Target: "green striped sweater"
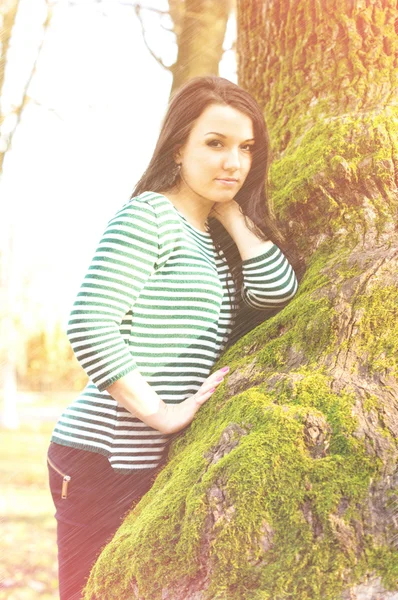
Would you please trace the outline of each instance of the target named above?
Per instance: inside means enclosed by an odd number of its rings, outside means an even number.
[[[110,221],[100,241],[72,308],[68,328],[68,337],[77,358],[89,377],[89,383],[79,396],[65,409],[53,431],[52,440],[59,444],[101,453],[107,456],[113,468],[121,473],[136,469],[153,469],[159,465],[170,437],[148,426],[119,405],[105,389],[136,367],[165,403],[179,403],[197,391],[209,374],[233,332],[231,299],[227,290],[227,284],[240,305],[244,304],[258,310],[283,306],[297,291],[297,282],[293,269],[277,246],[254,258],[242,261],[243,288],[237,292],[224,255],[215,249],[211,235],[192,226],[165,196],[158,193],[144,192],[126,203]]]

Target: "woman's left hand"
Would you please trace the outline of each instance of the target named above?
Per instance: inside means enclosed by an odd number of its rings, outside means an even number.
[[[234,200],[226,202],[215,202],[212,207],[209,216],[217,219],[222,223],[232,218],[242,215],[239,204]]]

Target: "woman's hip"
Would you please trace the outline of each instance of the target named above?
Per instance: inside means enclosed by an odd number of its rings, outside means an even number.
[[[104,455],[94,452],[69,447],[51,442],[48,451],[48,461],[49,483],[56,511],[55,516],[57,520],[73,525],[87,527],[91,525],[99,526],[113,521],[117,522],[123,514],[127,511],[151,488],[156,471],[136,472],[122,474],[115,472],[108,460]]]

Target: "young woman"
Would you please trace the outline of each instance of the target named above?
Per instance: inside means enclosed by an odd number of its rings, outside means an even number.
[[[124,515],[150,487],[165,458],[171,438],[190,424],[199,408],[209,399],[226,375],[228,366],[211,374],[211,369],[233,336],[235,320],[244,305],[260,311],[284,306],[297,291],[297,280],[291,265],[271,237],[275,239],[265,187],[268,165],[268,137],[262,113],[251,95],[226,79],[212,76],[191,79],[171,100],[151,162],[129,200],[108,223],[78,294],[69,321],[68,335],[75,354],[91,380],[76,400],[65,410],[54,429],[48,455],[50,485],[56,509],[60,591],[61,600],[78,599],[98,553],[119,526]]]

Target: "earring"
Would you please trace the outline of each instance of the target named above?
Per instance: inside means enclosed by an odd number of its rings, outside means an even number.
[[[171,171],[170,176],[170,180],[169,185],[171,186],[175,184],[180,174],[181,169],[181,165],[179,162],[178,164],[176,163],[174,167]]]

